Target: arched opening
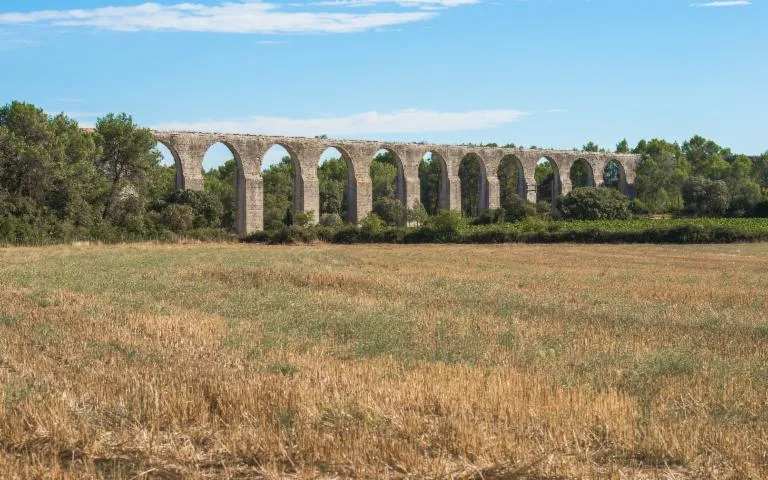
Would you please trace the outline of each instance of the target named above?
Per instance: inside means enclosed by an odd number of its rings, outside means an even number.
[[[240,195],[239,180],[240,173],[239,161],[233,149],[221,142],[217,142],[209,147],[203,159],[203,182],[204,192],[199,193],[204,197],[199,208],[206,211],[201,215],[206,219],[197,223],[207,223],[207,227],[217,226],[229,230],[236,230],[238,218],[244,208],[239,200]]]
[[[459,177],[461,185],[461,209],[462,215],[468,218],[477,218],[481,213],[487,209],[488,203],[488,198],[487,179],[483,162],[476,154],[470,153],[461,160],[459,167]]]
[[[371,163],[370,170],[370,175],[372,187],[372,211],[388,224],[398,226],[407,223],[407,208],[405,194],[405,181],[402,163],[395,153],[387,149],[381,149],[376,154]]]
[[[517,206],[522,205],[524,209],[527,202],[527,187],[522,164],[518,158],[513,155],[507,155],[501,160],[497,174],[500,186],[500,205],[509,213],[515,211]]]
[[[555,162],[546,157],[543,157],[537,161],[534,177],[535,177],[537,188],[537,203],[541,202],[545,202],[553,205],[554,201],[561,191],[559,170]]]
[[[571,184],[572,188],[595,187],[594,177],[591,165],[584,159],[577,159],[572,165],[569,173],[570,175]]]
[[[294,191],[296,183],[296,171],[294,158],[286,148],[280,145],[273,145],[265,153],[262,158],[263,208],[264,230],[280,230],[285,226],[294,224]]]
[[[429,215],[435,215],[441,209],[445,209],[449,208],[447,200],[447,167],[444,160],[438,153],[432,152],[426,152],[421,159],[419,166],[420,200],[423,207]]]
[[[329,147],[320,156],[317,172],[319,191],[320,210],[317,218],[322,224],[331,223],[352,222],[356,220],[355,192],[351,190],[355,185],[353,168],[347,155],[337,147]]]
[[[604,187],[617,189],[623,192],[625,183],[626,182],[623,167],[617,160],[613,159],[606,164],[603,173]]]
[[[159,156],[159,163],[157,166],[157,173],[153,177],[157,179],[155,183],[157,196],[166,197],[176,190],[182,188],[183,184],[182,170],[178,156],[168,146],[161,142],[157,142],[155,149]]]

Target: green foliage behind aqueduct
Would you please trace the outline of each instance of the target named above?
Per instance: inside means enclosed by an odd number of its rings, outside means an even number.
[[[564,220],[610,220],[651,213],[699,217],[768,217],[768,154],[756,157],[736,155],[712,141],[696,136],[680,145],[656,139],[640,141],[633,151],[643,156],[636,178],[637,199],[631,203],[614,189],[577,188],[551,206],[553,178],[552,166],[542,162],[535,173],[540,204],[530,205],[519,196],[517,172],[513,164],[502,164],[498,173],[501,189],[501,209],[481,212],[479,184],[482,173],[478,160],[464,159],[459,172],[462,182],[461,217],[451,229],[436,226],[454,222],[452,214],[439,211],[441,165],[438,159],[427,159],[419,166],[420,203],[410,211],[404,208],[397,186],[398,170],[394,157],[383,151],[372,162],[373,213],[378,219],[364,222],[364,228],[344,225],[348,210],[346,194],[347,165],[341,158],[330,159],[319,166],[320,210],[305,218],[292,212],[294,168],[290,157],[264,170],[264,228],[274,233],[257,234],[258,239],[289,238],[298,234],[294,224],[320,223],[322,227],[307,227],[300,236],[306,239],[381,241],[548,241],[570,237],[574,241],[628,241],[643,240],[619,236],[612,226],[592,222],[588,229],[577,223],[546,223],[551,213]],[[130,116],[109,114],[98,120],[93,131],[85,131],[65,115],[50,116],[31,104],[14,102],[0,108],[0,243],[35,244],[85,240],[107,241],[172,240],[179,236],[215,239],[231,238],[237,218],[236,165],[233,160],[204,173],[205,192],[175,191],[176,166],[162,166],[152,133],[135,125]],[[656,222],[642,227],[643,231],[684,228],[696,230],[672,237],[717,241],[732,237],[748,241],[763,237],[762,227],[740,222],[716,226],[694,222],[671,225]],[[570,174],[575,188],[589,183],[589,173],[575,165]],[[604,175],[606,187],[618,187],[619,175],[608,168]],[[621,231],[637,236],[636,223]],[[630,149],[626,140],[616,146],[622,153]],[[649,234],[649,238],[668,238],[669,234]],[[583,148],[594,151],[600,148],[591,142]],[[420,228],[401,228],[406,224]],[[533,225],[548,225],[543,230]]]

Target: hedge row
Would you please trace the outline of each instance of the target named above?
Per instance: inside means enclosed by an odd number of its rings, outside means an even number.
[[[311,227],[307,228],[290,227],[274,232],[258,232],[246,238],[245,242],[269,244],[293,244],[310,243],[319,241],[337,244],[383,243],[394,244],[418,244],[441,243],[477,244],[527,243],[574,243],[597,244],[601,243],[689,244],[728,243],[768,241],[768,229],[762,228],[757,229],[701,224],[649,227],[642,229],[615,230],[596,227],[592,228],[562,229],[561,225],[556,229],[543,229],[528,231],[503,225],[494,225],[453,230],[429,228],[389,228],[375,231],[352,226],[340,228]]]

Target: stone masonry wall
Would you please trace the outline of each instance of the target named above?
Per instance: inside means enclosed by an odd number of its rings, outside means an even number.
[[[467,155],[474,155],[480,162],[484,177],[481,191],[483,208],[497,208],[500,204],[500,189],[497,173],[502,160],[507,157],[514,158],[518,166],[520,194],[532,201],[536,200],[535,166],[544,157],[551,162],[555,170],[555,192],[565,194],[571,190],[570,171],[575,161],[584,160],[591,168],[591,176],[595,186],[603,187],[603,173],[607,164],[613,160],[621,166],[621,191],[631,198],[634,196],[636,170],[641,157],[631,154],[578,152],[538,149],[516,149],[367,141],[331,140],[330,139],[188,132],[156,132],[154,137],[171,151],[177,166],[177,188],[203,190],[202,162],[206,152],[214,143],[222,143],[230,149],[238,167],[237,185],[238,201],[237,233],[244,235],[263,229],[263,183],[261,175],[263,157],[272,146],[279,145],[286,149],[295,163],[297,176],[294,185],[294,212],[314,211],[316,220],[319,212],[319,185],[317,177],[317,167],[320,157],[325,150],[332,147],[339,151],[349,167],[348,189],[349,207],[349,221],[357,223],[372,211],[372,187],[369,173],[371,163],[377,152],[384,149],[393,153],[398,163],[400,197],[410,209],[420,200],[418,167],[426,153],[430,153],[441,162],[440,208],[461,210],[461,183],[458,176],[460,163]]]

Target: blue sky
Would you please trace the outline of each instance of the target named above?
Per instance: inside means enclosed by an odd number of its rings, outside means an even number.
[[[506,142],[570,149],[591,140],[611,148],[623,137],[631,142],[655,136],[678,141],[699,133],[745,154],[768,151],[768,2],[764,0],[713,2],[684,0],[340,0],[240,2],[161,0],[148,4],[135,0],[3,0],[0,9],[0,87],[4,102],[16,99],[34,103],[51,112],[65,111],[87,125],[106,112],[128,112],[142,125],[165,128],[280,134],[442,142]]]

